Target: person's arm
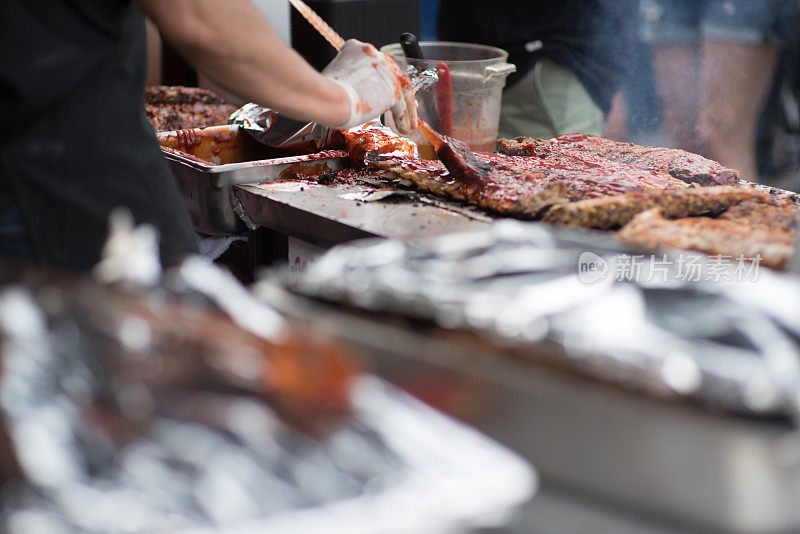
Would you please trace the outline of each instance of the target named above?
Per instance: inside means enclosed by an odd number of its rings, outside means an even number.
[[[276,110],[298,120],[316,121],[329,126],[353,125],[354,121],[364,121],[359,112],[364,101],[358,77],[351,80],[334,80],[335,74],[326,76],[316,71],[295,51],[283,43],[255,6],[248,0],[136,0],[142,10],[156,25],[164,37],[201,72],[216,84],[228,91],[245,99]],[[390,107],[396,109],[398,91],[403,102],[400,106],[405,110],[408,99],[405,88],[398,90],[394,85],[402,85],[401,81],[393,81],[387,89],[385,82],[379,88],[381,95],[366,95],[366,102],[377,101],[384,109],[375,109],[368,119],[378,115]],[[370,63],[387,79],[386,68],[394,68],[383,61],[378,68],[372,58]],[[354,58],[361,62],[356,65],[363,75],[364,58]],[[345,70],[349,71],[352,63],[346,61]],[[333,63],[341,62],[341,53]]]
[[[284,43],[254,5],[247,0],[138,0],[139,6],[158,28],[165,40],[169,42],[200,71],[220,86],[244,99],[279,110],[289,116],[299,120],[314,120],[330,125],[344,124],[348,119],[350,107],[348,95],[339,85],[317,72],[296,52]]]

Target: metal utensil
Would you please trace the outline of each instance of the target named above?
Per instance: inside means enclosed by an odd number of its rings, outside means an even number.
[[[424,68],[424,56],[416,36],[412,33],[402,33],[399,39],[399,42],[406,58],[410,60],[421,60],[419,61],[409,61],[409,70],[416,67],[420,68]],[[431,119],[437,120],[438,116],[435,109],[432,109],[431,103],[425,99],[418,103],[422,115]],[[436,74],[438,83],[438,72],[429,69]],[[433,127],[438,130],[438,124],[434,124]]]

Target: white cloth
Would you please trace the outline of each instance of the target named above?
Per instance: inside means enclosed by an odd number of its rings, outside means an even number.
[[[227,251],[234,242],[241,241],[246,241],[247,238],[243,236],[215,236],[198,233],[197,236],[201,256],[211,261],[218,259],[223,253]]]

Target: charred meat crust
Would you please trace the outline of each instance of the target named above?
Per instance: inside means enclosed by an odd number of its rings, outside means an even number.
[[[781,268],[792,254],[792,243],[798,210],[790,200],[776,198],[771,192],[748,183],[738,184],[739,174],[714,162],[687,152],[621,143],[584,135],[572,135],[544,141],[524,138],[498,140],[499,154],[475,154],[488,169],[479,180],[465,179],[449,172],[440,161],[430,161],[384,154],[368,159],[366,166],[373,171],[378,169],[413,183],[418,189],[459,201],[463,201],[495,213],[559,224],[612,230],[621,228],[619,235],[633,243],[651,248],[667,246],[729,256],[761,257],[765,266]],[[698,187],[699,183],[715,187]]]
[[[224,99],[211,91],[204,89],[195,87],[173,86],[147,86],[145,89],[145,103],[158,106],[174,104],[228,104]]]
[[[501,183],[504,178],[499,178],[490,171],[488,180],[484,183],[466,182],[452,178],[439,161],[412,160],[401,158],[387,158],[373,163],[374,167],[390,172],[415,184],[418,189],[456,200],[466,202],[497,213],[526,218],[537,218],[543,210],[553,205],[568,201],[568,193],[564,183],[544,180],[541,175],[532,175],[522,176],[512,184]]]
[[[738,171],[727,168],[716,162],[682,150],[659,147],[648,147],[582,134],[569,134],[547,140],[522,137],[511,139],[499,139],[497,148],[501,153],[513,155],[535,155],[543,150],[557,146],[577,151],[590,153],[611,162],[619,163],[640,169],[669,174],[675,178],[688,183],[696,183],[702,185],[735,185],[742,179]]]
[[[732,206],[744,201],[759,203],[770,202],[768,193],[750,188],[735,186],[720,186],[711,188],[694,187],[682,190],[672,190],[653,193],[630,193],[608,197],[590,199],[553,206],[543,216],[544,221],[558,224],[605,229],[614,229],[626,225],[638,214],[653,208],[659,208],[665,217],[670,219],[702,215],[718,215]]]
[[[145,90],[145,111],[148,118],[155,130],[160,132],[184,129],[223,125],[228,123],[228,117],[236,110],[236,106],[230,104],[214,93],[205,89],[176,86],[148,86]]]
[[[368,162],[369,166],[391,171],[400,176],[413,182],[421,189],[458,200],[469,202],[499,213],[528,218],[538,218],[544,209],[550,206],[592,198],[607,197],[635,192],[642,193],[687,189],[687,185],[667,175],[632,168],[621,164],[597,165],[589,158],[571,160],[565,157],[541,158],[478,153],[477,158],[489,166],[480,181],[459,179],[448,172],[441,162],[392,157],[378,158]]]
[[[795,232],[800,218],[800,212],[795,204],[791,200],[774,201],[768,203],[764,203],[753,200],[747,200],[732,206],[720,215],[719,219],[732,220],[753,227],[764,227],[790,233]]]
[[[658,207],[639,214],[617,234],[621,237],[631,243],[652,249],[656,249],[664,246],[697,251],[712,255],[722,255],[737,258],[741,256],[746,259],[760,258],[760,265],[778,269],[785,267],[793,253],[793,233],[778,231],[764,226],[756,227],[733,220],[702,217],[683,218],[671,220],[663,217]]]

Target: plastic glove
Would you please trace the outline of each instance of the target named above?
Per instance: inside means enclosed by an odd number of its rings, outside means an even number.
[[[398,132],[408,134],[416,125],[417,120],[415,99],[410,81],[394,61],[371,45],[351,38],[345,44],[336,57],[322,72],[345,89],[350,99],[351,107],[349,121],[337,127],[344,129],[367,122],[388,110],[392,112]]]

